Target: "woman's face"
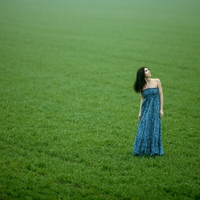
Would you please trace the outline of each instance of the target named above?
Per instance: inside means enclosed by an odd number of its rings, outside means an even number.
[[[151,75],[150,70],[148,68],[144,68],[145,78],[149,78]]]

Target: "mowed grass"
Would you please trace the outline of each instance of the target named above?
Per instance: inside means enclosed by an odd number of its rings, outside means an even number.
[[[0,165],[0,199],[66,199],[115,200],[129,199],[133,200],[176,199],[200,199],[200,138],[199,134],[200,122],[200,91],[199,87],[200,67],[200,24],[199,1],[159,1],[101,0],[65,1],[41,0],[29,1],[21,0],[15,1],[0,1],[0,140],[1,154]],[[137,118],[139,106],[139,95],[133,92],[132,86],[135,79],[136,70],[142,66],[147,66],[151,71],[152,77],[161,79],[164,93],[164,109],[165,115],[162,121],[164,156],[153,158],[132,156],[132,149],[138,123]]]

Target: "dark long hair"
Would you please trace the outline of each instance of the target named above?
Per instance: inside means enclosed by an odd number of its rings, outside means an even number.
[[[142,92],[142,90],[144,86],[146,83],[145,78],[145,74],[144,69],[147,67],[142,67],[137,70],[136,78],[135,82],[133,86],[134,91],[138,93]]]

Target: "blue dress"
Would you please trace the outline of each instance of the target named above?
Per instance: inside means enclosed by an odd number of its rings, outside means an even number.
[[[164,151],[162,145],[161,131],[162,131],[161,127],[160,110],[160,103],[159,92],[158,88],[149,88],[142,91],[142,94],[144,98],[141,109],[141,119],[138,126],[138,129],[134,144],[133,153],[134,155],[138,156],[147,155],[151,156],[162,155],[164,154]]]

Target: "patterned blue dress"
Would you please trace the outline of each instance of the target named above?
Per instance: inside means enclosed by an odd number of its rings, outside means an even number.
[[[161,121],[159,111],[160,113],[160,103],[159,92],[158,88],[149,88],[142,91],[142,94],[144,98],[141,109],[141,119],[138,126],[138,129],[134,144],[133,153],[134,155],[138,156],[147,155],[151,156],[162,155],[164,154],[164,151],[162,145],[161,130],[162,132],[161,125]]]

